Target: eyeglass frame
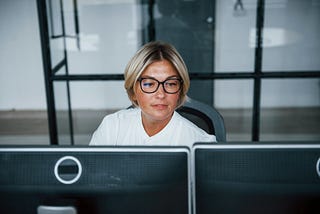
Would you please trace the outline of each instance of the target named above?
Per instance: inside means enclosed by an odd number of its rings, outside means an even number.
[[[154,93],[158,90],[160,85],[162,85],[164,92],[168,94],[174,94],[178,93],[181,89],[183,84],[183,80],[179,78],[174,77],[170,77],[161,82],[158,80],[154,78],[150,77],[141,77],[136,80],[139,81],[140,89],[145,93],[150,94]],[[156,88],[153,92],[147,92],[143,90],[142,84],[142,80],[145,80],[143,79],[148,79],[155,80],[158,84]],[[180,84],[179,89],[177,91],[172,93],[173,92],[168,92],[165,88],[164,83],[168,81],[169,80],[178,80]]]

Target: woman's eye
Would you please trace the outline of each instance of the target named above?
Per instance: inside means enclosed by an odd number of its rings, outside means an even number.
[[[145,87],[153,87],[154,85],[154,83],[152,82],[144,82],[143,85]]]
[[[178,85],[178,82],[176,81],[167,81],[165,84],[169,87],[174,87]]]

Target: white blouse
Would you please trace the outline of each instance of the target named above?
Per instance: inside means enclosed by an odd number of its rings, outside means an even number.
[[[215,142],[217,138],[213,135],[210,135],[182,116],[178,113],[174,112],[173,116],[165,128],[155,135],[150,137],[145,131],[142,123],[141,112],[141,108],[133,108],[131,109],[121,110],[115,113],[105,116],[102,122],[93,134],[89,145],[121,145],[126,146],[131,145],[142,146],[146,146],[150,145],[155,146],[187,146],[191,148],[195,142]]]

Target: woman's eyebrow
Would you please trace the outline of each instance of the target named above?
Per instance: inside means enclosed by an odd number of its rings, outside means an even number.
[[[144,75],[139,78],[148,78],[157,80],[155,77],[147,75]],[[177,75],[174,75],[166,77],[166,79],[165,80],[173,78],[179,78],[179,76]]]
[[[166,78],[167,79],[176,78],[180,78],[179,75],[173,75]]]

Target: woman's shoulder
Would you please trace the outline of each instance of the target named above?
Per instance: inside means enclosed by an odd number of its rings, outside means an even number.
[[[140,110],[141,109],[135,108],[128,108],[130,109],[125,109],[119,110],[113,113],[109,114],[104,117],[103,121],[116,120],[125,120],[135,118],[138,116],[139,116]]]
[[[190,137],[200,140],[209,141],[216,141],[216,139],[214,135],[209,134],[204,130],[199,127],[195,124],[181,115],[177,112],[176,111],[174,116],[179,125],[182,130],[183,128],[183,132]]]

